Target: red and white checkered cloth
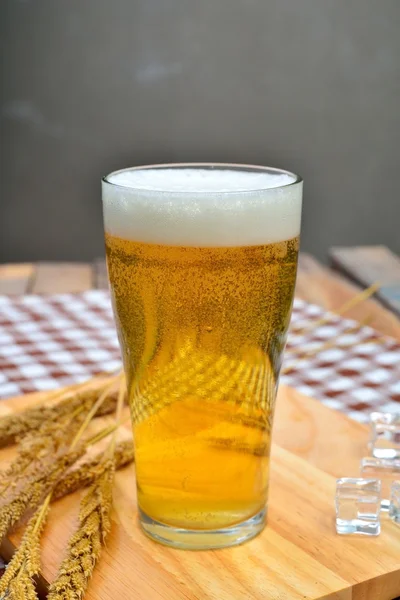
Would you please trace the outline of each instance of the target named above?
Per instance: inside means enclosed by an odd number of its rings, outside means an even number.
[[[66,294],[47,296],[0,297],[0,399],[34,391],[52,389],[82,381],[97,373],[120,367],[120,353],[112,316],[109,294],[105,291],[94,290],[79,294]],[[329,407],[344,411],[348,416],[364,422],[372,410],[400,412],[400,344],[368,327],[363,327],[354,322],[326,312],[315,306],[296,299],[294,306],[291,328],[281,381],[308,395],[318,398]],[[324,323],[315,327],[311,326],[322,319]]]

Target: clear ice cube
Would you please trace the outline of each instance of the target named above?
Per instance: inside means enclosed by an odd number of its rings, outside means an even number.
[[[338,534],[358,534],[374,536],[379,535],[380,531],[381,487],[381,482],[377,479],[351,478],[342,478],[337,480],[335,504],[336,504],[336,530]]]
[[[370,446],[372,455],[377,458],[392,459],[400,458],[400,413],[385,413],[373,412],[370,416],[371,435]]]
[[[366,457],[361,460],[360,469],[360,474],[362,478],[377,479],[381,480],[381,509],[385,511],[389,510],[391,486],[396,479],[400,479],[400,460],[394,460],[371,457]]]
[[[398,480],[392,483],[389,513],[390,518],[397,524],[400,525],[400,480]]]

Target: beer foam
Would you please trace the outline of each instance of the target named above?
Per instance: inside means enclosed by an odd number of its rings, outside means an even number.
[[[174,168],[163,167],[125,170],[113,173],[103,180],[103,207],[105,228],[108,233],[132,240],[160,244],[209,247],[261,245],[290,239],[299,235],[302,197],[302,184],[294,174],[280,171],[257,169],[252,170],[221,168],[204,168],[200,167]]]

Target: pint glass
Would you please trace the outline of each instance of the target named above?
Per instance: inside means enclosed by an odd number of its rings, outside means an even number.
[[[125,169],[104,177],[102,187],[107,261],[114,311],[126,376],[134,439],[139,519],[142,529],[152,538],[177,548],[214,548],[237,544],[255,536],[264,527],[267,507],[271,434],[278,379],[290,317],[296,276],[302,197],[302,180],[288,171],[254,166],[215,164],[173,164]]]

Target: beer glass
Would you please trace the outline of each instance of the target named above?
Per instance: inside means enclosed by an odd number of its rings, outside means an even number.
[[[131,168],[112,173],[103,179],[102,190],[107,260],[113,306],[126,375],[134,438],[139,520],[144,532],[155,540],[179,548],[214,548],[238,544],[255,536],[265,526],[268,488],[271,432],[279,372],[290,318],[297,268],[303,181],[298,176],[283,170],[255,166],[216,164],[172,164]]]

